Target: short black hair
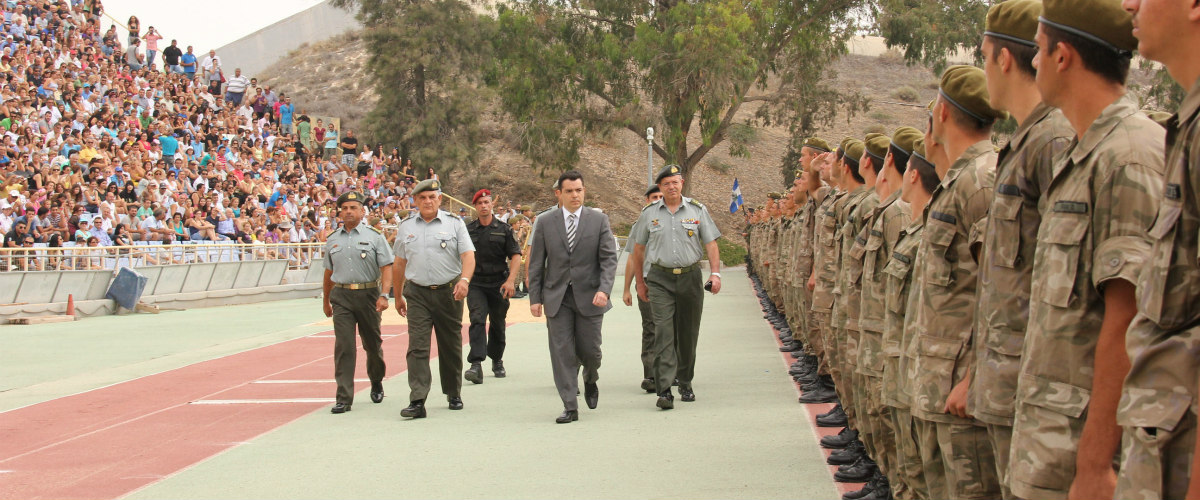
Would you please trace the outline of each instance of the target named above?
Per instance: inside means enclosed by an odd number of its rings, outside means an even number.
[[[583,181],[583,176],[579,171],[575,170],[569,170],[564,172],[560,175],[556,184],[560,190],[564,181],[569,180],[574,180]]]
[[[1036,78],[1036,70],[1033,65],[1033,61],[1038,51],[1037,46],[1032,46],[996,37],[988,36],[992,43],[991,57],[996,60],[1003,49],[1007,49],[1012,57],[1017,68],[1021,73],[1030,78]]]
[[[982,120],[968,114],[943,96],[942,100],[946,108],[949,109],[950,120],[954,122],[957,126],[968,132],[976,134],[985,132],[992,128],[995,122],[994,118]]]
[[[856,166],[852,169],[849,162],[845,162],[846,167],[852,177],[857,183],[861,184],[865,184],[865,179],[861,176],[859,172],[859,168],[857,165],[858,162],[855,162]],[[848,156],[846,160],[849,160]]]
[[[1084,68],[1100,76],[1111,83],[1125,85],[1128,76],[1132,58],[1132,53],[1099,43],[1042,22],[1041,26],[1047,38],[1051,54],[1056,48],[1058,43],[1065,43],[1072,46],[1079,55]]]
[[[914,156],[908,163],[909,168],[916,171],[923,189],[928,193],[932,194],[940,183],[940,178],[933,164],[924,158]]]

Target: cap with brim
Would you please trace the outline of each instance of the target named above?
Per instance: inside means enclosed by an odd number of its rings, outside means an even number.
[[[865,141],[865,154],[873,160],[878,168],[882,168],[890,143],[890,138],[882,134],[873,134],[874,136]]]
[[[364,198],[362,194],[352,191],[344,193],[338,197],[336,202],[336,206],[340,208],[343,203],[350,202],[356,202],[362,205]]]
[[[660,193],[661,191],[658,185],[655,184],[648,187],[644,194],[645,197],[648,197],[656,193]]]
[[[1038,19],[1044,10],[1041,0],[1009,0],[993,5],[989,10],[986,20],[984,35],[1004,40],[1029,47],[1037,47],[1035,39],[1038,26]]]
[[[803,146],[821,152],[826,153],[831,151],[829,144],[825,140],[815,137],[811,137],[806,139]]]
[[[289,229],[295,226],[294,225],[290,220],[286,220],[279,223],[278,227],[282,229]]]
[[[943,99],[968,115],[983,123],[990,123],[1007,117],[1007,113],[997,110],[991,106],[986,84],[986,77],[983,70],[973,66],[961,65],[949,67],[943,74],[940,84],[939,92]]]
[[[682,176],[682,169],[677,165],[671,164],[663,167],[658,173],[655,178],[655,182],[656,184],[660,183],[663,179],[674,176]]]
[[[1041,23],[1086,39],[1116,52],[1121,55],[1129,55],[1137,49],[1138,43],[1133,33],[1132,15],[1123,9],[1121,0],[1044,0],[1042,16],[1038,19]]]
[[[889,144],[889,151],[893,156],[893,162],[902,173],[912,153],[915,144],[919,141],[923,139],[923,134],[918,130],[912,127],[900,127],[895,131]]]
[[[417,184],[413,189],[412,194],[415,195],[428,191],[441,192],[441,183],[435,179],[428,179]]]

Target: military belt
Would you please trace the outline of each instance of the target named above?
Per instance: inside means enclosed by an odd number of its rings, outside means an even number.
[[[346,284],[340,283],[335,283],[334,286],[338,288],[341,288],[353,290],[376,288],[379,286],[379,282],[370,282],[366,283],[350,283]]]
[[[678,275],[690,272],[695,270],[700,267],[699,261],[689,266],[674,268],[662,266],[656,264],[652,264],[652,268],[654,268],[666,273],[671,274]]]
[[[453,287],[461,277],[457,276],[449,282],[443,284],[431,285],[423,285],[410,281],[409,283],[417,287],[432,290],[436,290]]]

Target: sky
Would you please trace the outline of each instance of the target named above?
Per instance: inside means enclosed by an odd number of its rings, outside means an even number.
[[[319,4],[321,0],[102,0],[106,15],[102,20],[102,29],[106,31],[112,23],[110,16],[125,25],[130,15],[136,15],[140,22],[143,35],[148,27],[153,26],[165,38],[160,43],[160,48],[168,46],[171,39],[178,39],[181,49],[193,44],[197,54],[221,47],[298,12]],[[122,27],[118,28],[123,44],[126,32]]]

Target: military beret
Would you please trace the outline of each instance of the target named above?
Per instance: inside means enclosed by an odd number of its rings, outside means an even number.
[[[926,157],[926,150],[923,137],[914,143],[913,148],[912,155],[910,159],[910,165],[914,162],[920,162],[922,167],[935,170],[936,169],[932,162]]]
[[[678,165],[670,164],[663,167],[655,177],[655,182],[656,184],[660,182],[664,179],[668,177],[675,176],[682,176],[682,170]]]
[[[893,134],[891,141],[889,145],[889,149],[893,156],[893,162],[898,169],[903,172],[907,164],[908,160],[913,153],[915,144],[919,141],[923,141],[923,134],[918,130],[912,127],[899,127]]]
[[[844,156],[847,147],[851,142],[855,140],[854,138],[846,136],[841,142],[838,149]]]
[[[660,193],[661,191],[658,185],[657,184],[653,185],[652,185],[645,191],[644,196],[647,197],[655,193]]]
[[[533,209],[531,205],[521,205],[519,209],[521,210],[519,211],[532,211]]]
[[[941,79],[939,91],[944,100],[980,122],[989,123],[995,120],[1007,118],[1007,114],[992,107],[986,85],[986,77],[983,70],[973,66],[961,65],[949,67],[944,73]]]
[[[882,167],[891,141],[890,138],[882,134],[868,134],[869,136],[873,135],[873,137],[869,137],[865,143],[865,153],[870,156],[873,160],[878,161],[877,166]]]
[[[829,152],[831,151],[830,147],[828,143],[822,139],[815,137],[811,137],[806,139],[803,146],[812,149],[817,150],[821,152]]]
[[[440,193],[441,183],[436,179],[428,179],[417,184],[413,189],[412,194],[417,195],[426,191],[434,191]]]
[[[782,194],[777,192],[769,192],[767,196],[769,197],[767,198],[774,200],[778,200],[782,198]]]
[[[513,216],[508,219],[508,222],[510,225],[526,220],[526,217],[522,215],[518,214]]]
[[[472,204],[476,203],[479,199],[486,196],[491,197],[491,192],[486,189],[480,189],[473,195],[472,200]]]
[[[406,218],[412,213],[408,210],[400,210],[396,213],[401,219]]]
[[[866,146],[863,142],[852,138],[845,146],[845,161],[856,167],[859,165],[859,159],[863,156]]]
[[[1041,0],[1009,0],[993,5],[987,15],[984,35],[1031,47],[1036,47],[1035,38],[1038,26],[1038,19],[1044,9]]]
[[[339,196],[336,201],[336,206],[340,208],[343,203],[350,202],[356,202],[362,205],[366,198],[360,193],[352,191],[348,191]]]
[[[1137,49],[1138,43],[1132,33],[1133,27],[1131,14],[1125,11],[1120,0],[1045,0],[1044,11],[1039,21],[1044,24],[1089,40],[1120,53],[1131,53]]]

